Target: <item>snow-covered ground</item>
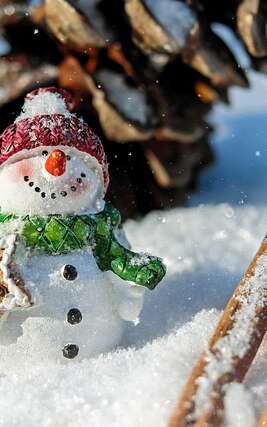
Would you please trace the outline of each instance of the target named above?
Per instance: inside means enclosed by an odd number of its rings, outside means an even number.
[[[79,426],[101,427],[107,424],[112,427],[165,426],[174,403],[199,353],[205,346],[220,312],[266,231],[267,207],[232,207],[226,204],[222,205],[173,210],[165,213],[154,212],[139,223],[130,220],[126,225],[127,233],[135,248],[150,251],[164,257],[168,267],[168,274],[164,282],[154,292],[148,292],[140,323],[124,339],[123,348],[108,354],[78,363],[73,361],[63,365],[46,364],[41,360],[29,359],[23,350],[14,353],[13,359],[2,359],[0,367],[0,425],[5,426]],[[254,427],[254,417],[267,402],[267,377],[262,373],[267,371],[267,347],[263,348],[246,382],[247,391],[243,386],[236,385],[231,387],[226,398],[228,413],[228,426],[241,426]],[[239,419],[245,416],[246,424]]]
[[[12,358],[6,359],[0,354],[0,426],[22,427],[101,427],[107,425],[111,427],[165,427],[175,402],[191,370],[193,364],[206,344],[220,313],[267,231],[267,181],[266,177],[267,139],[267,79],[252,74],[252,90],[235,89],[232,93],[233,109],[218,106],[211,116],[218,129],[211,141],[218,161],[202,175],[199,192],[190,198],[190,208],[151,213],[140,222],[128,221],[125,228],[134,249],[150,252],[163,257],[168,267],[166,279],[155,291],[146,293],[145,305],[138,326],[128,329],[120,348],[113,352],[78,363],[73,360],[63,364],[47,364],[41,358],[35,360],[22,349],[15,351]],[[267,343],[263,344],[244,385],[234,384],[228,389],[225,401],[227,412],[226,427],[255,427],[257,417],[267,403]]]

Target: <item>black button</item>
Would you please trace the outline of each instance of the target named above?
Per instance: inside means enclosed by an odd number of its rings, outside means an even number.
[[[66,345],[65,345],[62,351],[65,358],[71,359],[75,358],[78,354],[79,350],[79,347],[77,345],[73,344],[68,344]]]
[[[79,309],[73,308],[71,309],[70,309],[67,315],[67,320],[70,324],[74,325],[80,323],[82,320],[82,315]]]
[[[76,268],[72,265],[68,264],[63,267],[62,272],[63,277],[67,280],[75,280],[77,278],[78,274]]]

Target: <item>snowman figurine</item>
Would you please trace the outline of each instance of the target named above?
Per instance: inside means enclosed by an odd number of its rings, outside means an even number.
[[[145,288],[153,289],[165,275],[165,267],[159,258],[144,254],[138,254],[131,251],[121,229],[121,214],[109,203],[103,200],[109,180],[106,157],[100,140],[82,119],[71,113],[72,101],[70,94],[62,89],[50,88],[41,88],[27,94],[21,115],[0,135],[0,312],[1,316],[0,337],[1,353],[4,347],[16,347],[28,354],[37,353],[39,357],[59,360],[84,358],[114,348],[120,341],[126,321],[137,321],[143,302],[143,292]]]

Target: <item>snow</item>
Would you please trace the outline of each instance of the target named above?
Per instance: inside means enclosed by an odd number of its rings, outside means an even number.
[[[198,381],[199,386],[195,398],[195,412],[197,416],[203,411],[203,407],[209,410],[210,401],[207,397],[211,395],[215,384],[225,375],[233,372],[234,368],[234,360],[238,358],[242,359],[249,350],[251,341],[251,337],[255,335],[255,318],[257,314],[262,307],[267,304],[266,297],[267,269],[267,255],[262,255],[258,260],[255,270],[255,274],[247,281],[242,290],[242,293],[235,298],[240,302],[240,307],[233,317],[233,326],[230,333],[217,341],[214,347],[215,353],[208,351],[207,356],[207,365],[203,376]]]
[[[182,49],[185,45],[190,32],[197,23],[196,17],[194,13],[187,5],[180,1],[174,0],[144,0],[145,4],[152,13],[163,27],[166,30],[173,36],[179,48]]]
[[[66,104],[63,97],[57,93],[46,92],[42,93],[37,94],[33,99],[26,99],[24,104],[22,108],[22,113],[16,118],[15,123],[22,119],[29,118],[31,119],[39,115],[43,115],[60,114],[66,117],[70,118],[72,114],[70,112],[67,108]]]
[[[96,73],[97,82],[99,82],[99,88],[103,85],[107,92],[107,100],[125,115],[126,119],[135,121],[144,126],[146,126],[150,124],[152,116],[152,112],[151,107],[148,103],[145,92],[141,88],[137,88],[126,83],[124,77],[114,71],[106,70],[101,70]]]
[[[133,349],[122,350],[77,364],[72,361],[66,365],[54,365],[42,363],[29,367],[24,358],[16,358],[12,360],[4,360],[1,370],[9,374],[1,377],[1,390],[6,392],[0,394],[1,413],[0,418],[0,425],[18,426],[27,425],[27,427],[44,426],[86,426],[99,427],[104,425],[129,427],[157,425],[163,426],[178,391],[190,371],[192,362],[197,354],[197,349],[202,346],[206,336],[211,330],[217,315],[213,312],[199,314],[193,323],[185,326],[169,336],[154,342],[137,351]],[[177,365],[183,368],[181,374],[170,375],[170,370],[175,372]],[[188,346],[192,349],[188,355]]]
[[[130,265],[135,266],[149,264],[151,260],[151,255],[146,253],[140,253],[137,257],[133,256],[133,257],[130,261]],[[140,257],[139,255],[140,255],[142,256]]]
[[[78,362],[74,360],[64,364],[47,360],[42,352],[38,322],[35,327],[27,330],[25,338],[34,342],[41,348],[38,357],[26,352],[24,345],[14,345],[7,356],[1,347],[0,382],[0,425],[19,426],[69,426],[73,425],[99,427],[108,423],[111,427],[165,426],[175,402],[190,372],[194,362],[204,348],[218,318],[219,313],[228,299],[265,233],[267,207],[233,207],[223,204],[216,206],[210,206],[186,209],[175,209],[168,212],[156,212],[149,215],[140,222],[130,221],[126,223],[126,232],[135,250],[142,250],[163,257],[168,265],[168,274],[163,283],[154,291],[146,291],[144,310],[141,315],[140,322],[135,328],[130,327],[122,342],[122,347],[112,352]],[[262,372],[267,369],[266,355],[267,349],[263,347],[245,385],[241,385],[239,394],[247,396],[244,402],[228,398],[227,392],[226,400],[231,408],[238,407],[252,414],[258,414],[266,403],[267,385]],[[230,410],[228,427],[232,427],[241,413]]]
[[[227,427],[254,427],[256,424],[256,418],[251,394],[245,389],[243,385],[234,382],[228,387],[228,391],[224,402],[226,410],[226,419]]]

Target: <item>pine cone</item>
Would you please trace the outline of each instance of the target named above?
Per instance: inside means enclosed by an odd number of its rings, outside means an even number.
[[[234,0],[217,3],[212,0],[104,0],[46,0],[37,7],[30,7],[26,1],[0,0],[0,32],[5,43],[0,62],[0,98],[3,127],[10,118],[10,111],[18,111],[22,95],[31,87],[52,83],[71,90],[75,97],[78,111],[97,129],[104,142],[110,163],[111,179],[110,195],[127,215],[184,202],[186,193],[195,183],[198,170],[213,159],[207,141],[210,129],[205,120],[205,116],[215,101],[228,102],[228,88],[233,85],[248,86],[246,74],[240,67],[231,51],[219,35],[214,24],[219,23],[231,30],[243,43],[256,69],[266,70],[267,46],[265,30],[267,7],[263,0]],[[118,195],[123,192],[123,198]]]

